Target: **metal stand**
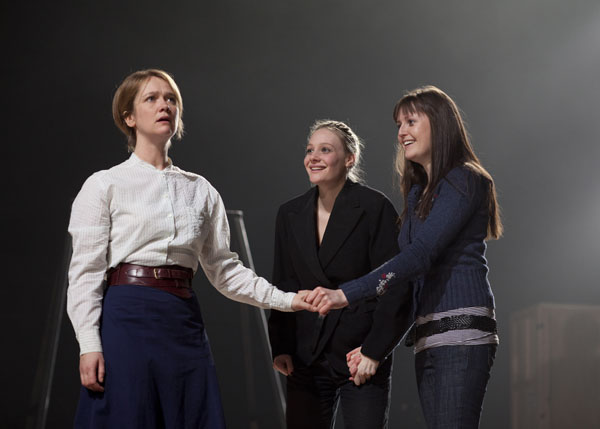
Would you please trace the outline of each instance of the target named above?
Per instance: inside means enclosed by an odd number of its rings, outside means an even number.
[[[36,371],[26,423],[26,429],[45,429],[52,387],[62,323],[65,310],[66,298],[68,283],[68,272],[72,251],[71,236],[67,233],[64,244],[62,268],[55,282],[52,295]],[[263,309],[246,305],[240,305],[241,328],[242,334],[242,349],[244,357],[247,405],[251,416],[256,415],[256,382],[252,365],[252,349],[258,347],[264,352],[264,357],[268,363],[272,361],[268,339],[267,319]],[[243,219],[243,212],[238,210],[227,210],[231,227],[232,249],[238,253],[241,261],[248,267],[254,270],[254,266]],[[285,427],[285,411],[286,403],[282,384],[277,372],[272,369],[270,380],[272,389],[278,399],[276,406],[281,427]],[[252,319],[257,325],[259,334],[258,343],[251,333]],[[251,417],[250,428],[257,429],[259,425],[257,421]]]
[[[268,338],[268,329],[265,311],[261,308],[241,305],[240,308],[243,342],[243,351],[244,355],[250,357],[253,343],[249,328],[250,324],[245,322],[250,322],[250,313],[253,315],[259,329],[259,342],[258,346],[265,352],[265,358],[269,363],[272,359]],[[243,218],[243,212],[239,210],[227,210],[227,214],[230,222],[232,241],[232,250],[238,252],[241,261],[248,267],[255,270]],[[285,417],[286,401],[282,384],[278,372],[272,369],[270,379],[274,390],[278,399],[278,404],[277,408],[281,425],[281,427],[285,427]],[[255,400],[255,382],[252,369],[250,365],[250,359],[245,359],[246,365],[245,371],[248,406],[251,414],[256,409]]]
[[[58,348],[61,328],[65,307],[68,282],[68,272],[72,251],[71,239],[70,235],[66,234],[63,251],[63,265],[55,282],[49,307],[49,311],[42,341],[30,402],[26,423],[26,429],[44,429],[46,424]]]

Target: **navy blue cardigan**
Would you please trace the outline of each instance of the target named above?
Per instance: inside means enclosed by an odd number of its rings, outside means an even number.
[[[488,214],[489,180],[463,166],[452,169],[440,182],[434,194],[434,200],[430,213],[423,221],[415,213],[415,208],[422,192],[421,185],[416,185],[411,188],[408,198],[407,214],[399,235],[400,253],[370,273],[340,286],[351,305],[369,297],[383,294],[390,287],[406,288],[410,281],[413,285],[413,310],[415,317],[460,308],[478,306],[494,308],[494,298],[487,277],[488,269],[485,257]]]

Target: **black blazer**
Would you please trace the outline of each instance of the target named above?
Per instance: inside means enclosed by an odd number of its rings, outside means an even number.
[[[334,290],[344,282],[357,278],[371,271],[399,253],[397,238],[397,213],[390,201],[380,192],[348,180],[337,197],[320,247],[317,243],[316,208],[318,188],[314,187],[304,194],[289,201],[281,206],[277,215],[274,260],[273,283],[284,291],[297,291],[303,289],[312,289],[320,285]],[[384,295],[364,301],[353,307],[332,311],[324,319],[311,312],[287,313],[272,310],[269,320],[269,332],[273,357],[282,354],[288,354],[308,366],[323,353],[337,372],[348,374],[345,353],[361,345],[364,354],[381,362],[393,349],[411,324],[410,302],[395,296],[394,291],[404,288],[393,288]]]

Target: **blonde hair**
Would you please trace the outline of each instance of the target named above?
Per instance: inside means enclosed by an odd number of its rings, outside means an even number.
[[[136,133],[135,128],[129,127],[125,120],[134,111],[134,101],[140,89],[145,82],[152,77],[156,77],[165,80],[171,87],[177,100],[177,105],[179,109],[179,117],[176,125],[177,129],[175,136],[177,139],[181,139],[184,129],[184,125],[182,120],[183,110],[183,104],[181,94],[177,85],[170,74],[160,69],[147,69],[134,72],[126,77],[118,87],[113,98],[112,107],[112,111],[113,119],[116,125],[127,137],[127,145],[130,152],[135,151],[136,141]]]
[[[364,182],[364,173],[361,167],[361,155],[364,145],[362,141],[346,123],[339,121],[326,119],[322,119],[314,122],[310,129],[307,140],[309,140],[316,131],[320,129],[326,129],[331,131],[339,137],[344,147],[346,153],[354,155],[355,160],[352,166],[349,167],[347,175],[352,181],[362,183]]]

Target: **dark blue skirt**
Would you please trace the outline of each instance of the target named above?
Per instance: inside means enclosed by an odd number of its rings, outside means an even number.
[[[75,428],[191,428],[224,428],[225,424],[215,367],[196,296],[189,299],[183,299],[163,291],[144,286],[121,285],[108,288],[103,304],[101,327],[106,373],[103,393],[92,392],[82,386],[75,424]]]

